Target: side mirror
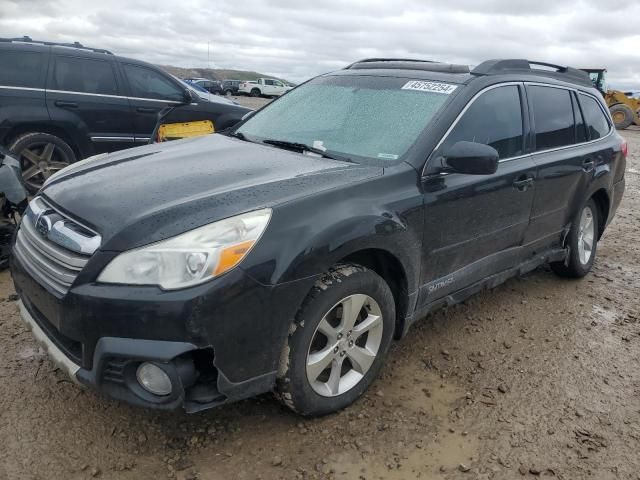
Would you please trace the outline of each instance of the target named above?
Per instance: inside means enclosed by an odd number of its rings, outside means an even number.
[[[194,98],[192,93],[191,90],[185,88],[183,92],[183,99],[182,103],[185,105],[189,105],[189,104],[193,103]]]
[[[487,175],[495,173],[498,167],[499,154],[493,147],[483,144],[465,141],[459,141],[447,149],[443,154],[443,164],[453,172],[460,173],[478,175]]]

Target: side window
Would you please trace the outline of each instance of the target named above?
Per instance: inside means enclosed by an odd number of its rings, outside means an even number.
[[[274,85],[274,81],[272,80],[267,80],[269,79],[265,80],[265,84],[268,85]]]
[[[70,57],[58,56],[55,60],[55,65],[53,74],[52,83],[48,88],[65,91],[95,94],[118,95],[117,85],[115,75],[111,63],[107,61],[76,57]]]
[[[175,84],[155,70],[141,66],[129,64],[122,64],[131,89],[131,93],[133,97],[145,98],[172,101],[181,101],[183,98],[183,93]]]
[[[585,122],[584,121],[583,115],[575,97],[575,93],[571,94],[575,122],[576,128],[576,142],[579,143],[585,142],[587,139]]]
[[[580,94],[579,99],[581,104],[590,138],[591,141],[606,136],[610,131],[611,127],[609,122],[599,105],[599,102],[591,96]]]
[[[10,86],[30,88],[43,88],[42,69],[45,58],[43,54],[34,52],[26,52],[0,51],[0,86]]]
[[[491,89],[480,95],[469,107],[449,134],[441,147],[441,152],[459,141],[467,141],[490,145],[498,151],[500,160],[521,155],[523,154],[523,129],[521,105],[518,87],[514,85],[510,85]]]
[[[572,101],[570,90],[549,87],[535,86],[527,86],[527,92],[532,106],[536,136],[536,151],[576,144]]]

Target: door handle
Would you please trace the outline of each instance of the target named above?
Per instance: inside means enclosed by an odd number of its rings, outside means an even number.
[[[589,158],[588,158],[583,161],[582,168],[584,171],[588,173],[594,170],[595,163],[593,159]]]
[[[78,108],[78,104],[74,102],[64,101],[54,101],[55,105],[62,108]]]
[[[531,177],[519,177],[513,182],[513,186],[517,189],[521,191],[526,191],[529,187],[533,185],[534,181],[535,180]]]
[[[137,107],[136,110],[137,112],[142,113],[156,113],[160,110],[158,108],[148,107]]]

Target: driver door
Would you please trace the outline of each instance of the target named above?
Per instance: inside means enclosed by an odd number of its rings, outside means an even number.
[[[496,273],[506,270],[518,264],[524,254],[522,245],[529,225],[535,190],[536,166],[531,157],[525,154],[524,138],[528,123],[523,112],[523,86],[511,84],[487,89],[473,100],[435,151],[423,177],[425,227],[423,244],[422,285],[418,302],[423,306]],[[492,175],[475,175],[459,173],[442,174],[429,168],[436,158],[446,153],[447,149],[460,140],[490,145],[499,152],[498,170]]]
[[[183,90],[180,85],[165,73],[150,67],[136,64],[122,63],[123,75],[129,86],[129,95],[128,99],[134,120],[135,139],[138,144],[142,144],[148,141],[155,127],[159,113],[164,107],[180,104],[183,98]]]

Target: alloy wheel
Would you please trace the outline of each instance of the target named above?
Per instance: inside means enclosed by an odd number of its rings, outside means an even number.
[[[69,161],[63,151],[53,143],[40,143],[30,145],[19,152],[22,170],[22,177],[29,191],[33,193],[40,189],[46,180],[53,174],[69,165]]]
[[[590,207],[586,205],[581,214],[578,235],[578,249],[579,259],[582,265],[586,265],[590,260],[592,255],[595,236],[595,226],[593,213]]]
[[[380,307],[374,299],[364,294],[355,294],[342,299],[325,314],[315,331],[307,354],[306,367],[307,378],[313,390],[318,394],[325,397],[339,396],[355,387],[370,369],[380,350],[383,334],[383,319]]]

